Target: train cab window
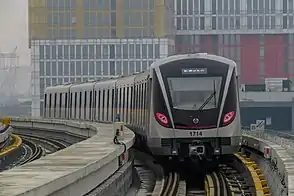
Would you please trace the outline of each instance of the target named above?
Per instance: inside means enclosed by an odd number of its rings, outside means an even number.
[[[61,116],[62,114],[62,93],[60,93],[59,96],[59,117],[63,117]]]
[[[87,103],[87,91],[85,91],[84,94],[84,108],[83,110],[84,112],[83,111],[84,117],[82,118],[86,119]]]
[[[68,105],[68,93],[65,93],[65,107],[64,111],[65,115],[64,113],[65,118],[67,118],[67,113],[68,109],[67,111]]]
[[[57,93],[54,93],[54,115],[53,113],[54,116],[52,117],[56,117],[56,113],[57,101]]]
[[[108,121],[109,119],[108,120],[109,110],[109,98],[110,96],[109,89],[106,89],[106,119],[104,120]]]
[[[78,110],[77,101],[77,92],[75,92],[75,97],[74,110],[74,118],[77,118],[77,108]]]
[[[45,115],[47,115],[46,111],[47,113],[47,94],[45,94],[44,101],[44,112],[43,116],[46,117],[48,117]]]
[[[91,120],[92,114],[92,102],[93,94],[92,96],[93,93],[91,89],[90,93],[89,106],[89,120]]]

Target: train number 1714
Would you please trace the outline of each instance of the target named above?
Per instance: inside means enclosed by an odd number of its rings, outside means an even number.
[[[203,136],[202,131],[190,131],[190,135],[191,137],[196,136]]]

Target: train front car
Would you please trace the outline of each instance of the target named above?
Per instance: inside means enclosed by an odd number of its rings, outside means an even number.
[[[148,136],[148,145],[153,153],[157,155],[178,158],[183,161],[187,159],[197,161],[202,160],[211,161],[220,156],[233,154],[238,151],[241,136],[240,123],[239,99],[238,94],[236,65],[233,61],[220,56],[197,53],[199,54],[176,55],[157,62],[152,65],[152,80],[153,86],[151,110],[154,115],[151,116],[151,129]]]

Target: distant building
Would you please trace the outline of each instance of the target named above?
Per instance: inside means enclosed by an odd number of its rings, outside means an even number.
[[[30,44],[32,51],[32,61],[35,71],[33,75],[35,87],[32,114],[39,115],[43,97],[44,87],[69,81],[84,80],[91,78],[109,77],[115,75],[126,74],[145,69],[155,60],[173,53],[196,52],[209,52],[231,58],[237,62],[240,75],[241,83],[251,84],[264,83],[264,78],[287,78],[294,79],[294,43],[293,0],[287,0],[61,0],[57,1],[48,0],[29,1]]]
[[[57,1],[49,0],[41,0],[37,1],[30,1],[29,8],[30,41],[32,63],[34,67],[33,78],[33,92],[34,96],[32,106],[32,116],[38,116],[42,113],[44,89],[48,86],[79,80],[80,81],[85,81],[89,79],[96,79],[141,71],[147,69],[152,62],[169,54],[174,53],[174,32],[172,16],[172,5],[166,4],[164,0],[126,0],[122,1],[112,0],[61,0]]]
[[[204,51],[224,56],[232,59],[237,62],[240,75],[241,83],[252,84],[264,83],[264,78],[272,78],[276,77],[280,78],[289,77],[293,80],[294,72],[294,32],[293,11],[294,9],[292,0],[175,0],[176,19],[175,23],[177,27],[176,36],[176,53],[191,51]]]

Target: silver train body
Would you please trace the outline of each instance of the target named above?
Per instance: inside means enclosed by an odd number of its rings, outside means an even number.
[[[131,128],[136,134],[136,145],[147,147],[154,155],[180,158],[180,159],[200,157],[209,159],[223,155],[230,155],[238,151],[240,144],[241,133],[237,70],[235,62],[223,57],[202,53],[171,56],[157,61],[152,64],[149,70],[138,74],[107,80],[76,84],[61,85],[45,88],[44,117],[49,118],[55,118],[100,121],[115,121],[117,116]]]

